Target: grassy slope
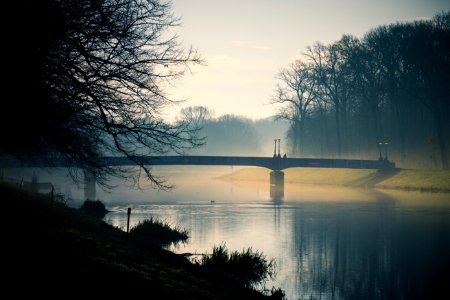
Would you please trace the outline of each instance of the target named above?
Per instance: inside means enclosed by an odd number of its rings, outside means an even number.
[[[405,170],[396,170],[381,172],[374,170],[340,169],[299,168],[291,168],[285,170],[285,182],[291,183],[333,185],[356,186],[373,186],[381,188],[424,190],[433,190],[450,191],[450,171]],[[270,171],[262,168],[243,168],[220,178],[226,180],[245,181],[254,181],[269,182],[269,175]]]
[[[265,298],[260,293],[238,286],[235,282],[216,274],[210,274],[189,263],[185,258],[159,248],[145,247],[131,240],[124,232],[101,221],[84,215],[78,211],[57,203],[27,195],[0,183],[0,193],[8,226],[4,227],[7,238],[3,246],[3,264],[9,267],[3,272],[6,277],[6,286],[20,286],[14,292],[15,299],[32,292],[34,297],[43,296],[62,296],[68,293],[73,296],[99,295],[103,297],[138,296],[153,299],[258,299]]]

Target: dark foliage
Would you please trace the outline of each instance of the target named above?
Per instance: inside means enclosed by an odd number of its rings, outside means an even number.
[[[86,200],[80,208],[80,210],[89,215],[97,217],[102,218],[108,213],[108,211],[103,203],[99,200],[94,201],[92,200]]]
[[[202,142],[196,138],[196,130],[187,123],[168,124],[164,122],[160,113],[162,108],[174,102],[165,95],[163,86],[182,76],[189,64],[201,62],[198,54],[192,49],[185,51],[175,38],[165,34],[168,29],[178,24],[178,20],[170,14],[170,4],[162,0],[45,0],[41,1],[20,0],[9,1],[3,12],[14,16],[14,24],[7,26],[5,41],[5,90],[9,96],[2,102],[0,112],[0,131],[3,141],[0,147],[0,154],[11,155],[25,159],[35,156],[46,158],[50,167],[56,157],[96,175],[97,182],[105,184],[107,175],[122,176],[125,171],[104,166],[98,161],[99,156],[126,156],[141,168],[155,186],[164,187],[163,181],[153,176],[149,168],[140,162],[138,155],[162,154],[168,151],[181,152]],[[74,175],[79,175],[74,167]]]
[[[269,260],[261,253],[250,248],[241,252],[234,251],[230,253],[224,244],[213,247],[213,253],[210,255],[204,255],[198,263],[205,268],[212,271],[224,273],[233,277],[246,286],[253,286],[262,283],[266,280],[275,276],[276,269],[275,260]]]

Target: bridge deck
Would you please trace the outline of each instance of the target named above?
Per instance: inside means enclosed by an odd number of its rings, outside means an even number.
[[[294,167],[329,168],[375,169],[382,169],[395,167],[395,164],[387,161],[379,160],[336,159],[312,158],[294,158],[254,157],[232,156],[139,156],[138,159],[145,165],[199,165],[232,166],[255,166],[267,168],[273,170],[281,170]],[[53,160],[51,163],[38,159],[29,160],[25,162],[10,158],[0,158],[0,167],[8,168],[27,167],[72,167],[73,165],[64,160]],[[136,164],[126,157],[100,157],[99,159],[102,165],[107,166],[131,166]]]

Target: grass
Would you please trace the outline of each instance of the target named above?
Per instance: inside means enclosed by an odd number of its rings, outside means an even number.
[[[299,184],[332,185],[362,187],[375,187],[389,189],[396,189],[450,192],[450,170],[405,170],[397,169],[380,172],[376,170],[358,169],[339,169],[317,168],[290,168],[283,171],[285,174],[285,183]],[[269,183],[269,169],[256,168],[242,168],[230,174],[220,177],[220,179],[234,181],[248,181]]]
[[[129,233],[131,237],[142,242],[146,244],[154,244],[159,246],[164,247],[181,242],[185,242],[189,239],[188,232],[184,229],[174,228],[168,223],[152,217],[152,218],[144,220],[140,222],[135,226],[131,228]]]
[[[0,182],[0,191],[4,212],[4,222],[3,257],[8,263],[4,265],[5,285],[14,286],[14,297],[25,298],[32,292],[34,297],[81,297],[92,296],[105,298],[138,297],[146,297],[158,299],[268,299],[269,297],[254,289],[243,286],[240,282],[222,274],[210,272],[200,266],[193,264],[186,258],[156,246],[146,244],[136,241],[123,231],[104,222],[98,218],[87,215],[79,210],[70,208],[61,202],[51,201],[49,196],[35,196]]]
[[[450,171],[446,170],[432,170],[434,171],[426,170],[401,170],[398,174],[382,182],[377,184],[376,186],[382,188],[398,189],[398,188],[411,190],[434,191],[445,191],[450,192]]]
[[[234,251],[230,253],[225,244],[221,244],[221,245],[213,247],[213,251],[211,255],[204,255],[198,263],[202,267],[215,272],[221,272],[239,280],[244,286],[255,286],[262,283],[270,278],[274,278],[276,270],[275,261],[267,259],[261,252],[255,251],[250,248],[242,250],[242,252]]]

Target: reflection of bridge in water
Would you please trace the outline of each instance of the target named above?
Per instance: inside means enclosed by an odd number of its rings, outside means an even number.
[[[274,157],[254,157],[232,156],[145,156],[135,157],[144,165],[153,166],[176,165],[231,166],[253,166],[266,168],[272,170],[270,173],[270,188],[271,198],[281,200],[284,196],[284,174],[282,170],[295,167],[322,168],[340,168],[363,169],[374,169],[383,170],[395,168],[395,164],[384,159],[374,160],[341,159],[305,158],[292,158],[280,157],[280,155],[274,155]],[[50,166],[48,162],[39,159],[29,160],[25,162],[12,159],[0,159],[0,167],[7,168],[60,167],[74,167],[67,160],[53,160]],[[107,166],[135,166],[135,162],[126,157],[100,157],[98,161],[100,165]],[[96,195],[96,183],[94,174],[85,174],[85,199],[95,199]]]

